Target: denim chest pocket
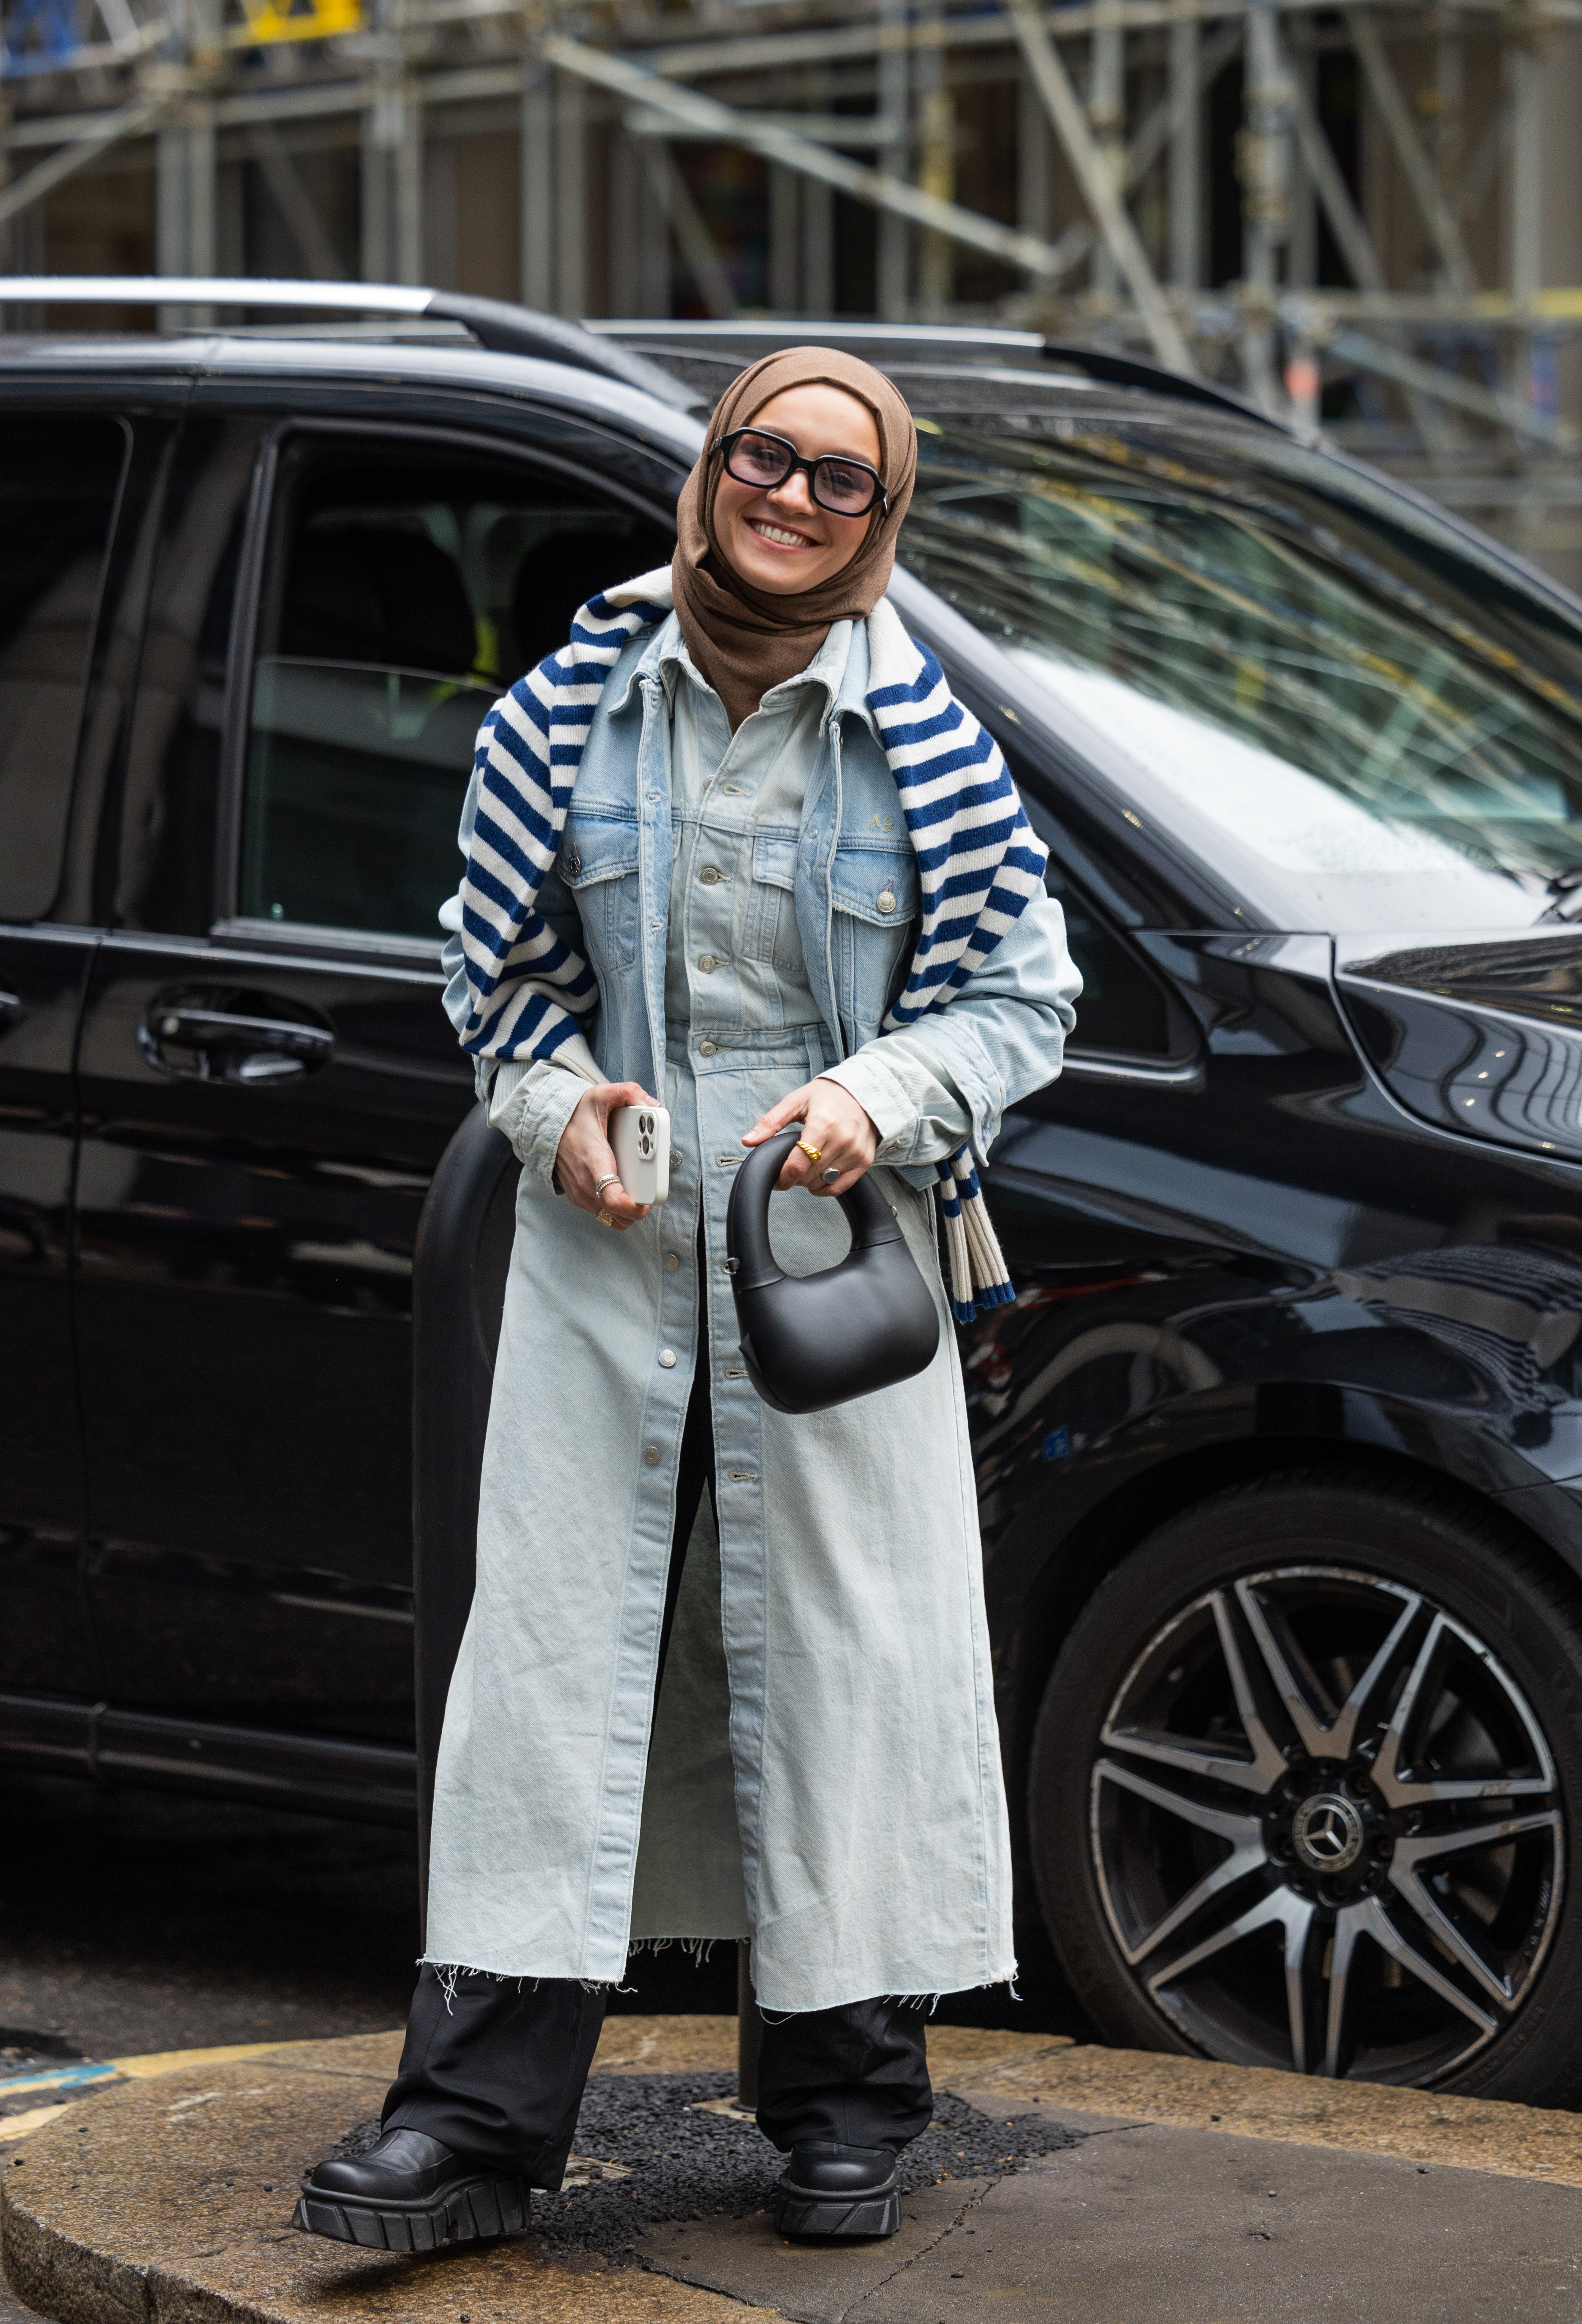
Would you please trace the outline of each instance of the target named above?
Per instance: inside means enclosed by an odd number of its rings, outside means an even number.
[[[842,841],[837,849],[831,874],[833,908],[895,933],[915,918],[919,909],[920,886],[915,853],[908,843],[901,847],[881,847]]]
[[[916,857],[909,844],[882,847],[843,841],[837,848],[831,872],[836,973],[842,1010],[860,1025],[877,1026],[905,979],[915,942],[921,895]]]
[[[639,956],[640,930],[639,834],[636,819],[616,812],[602,813],[592,805],[574,807],[568,816],[556,867],[563,881],[574,894],[586,941],[587,957],[593,967],[630,968]]]
[[[745,905],[740,944],[743,955],[770,964],[786,973],[796,974],[805,967],[803,949],[795,911],[795,889],[799,842],[796,831],[760,830],[753,839],[750,886]]]

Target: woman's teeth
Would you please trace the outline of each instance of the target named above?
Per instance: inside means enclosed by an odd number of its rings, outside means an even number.
[[[772,543],[797,548],[811,545],[807,537],[761,521],[750,521],[751,529],[760,537]]]

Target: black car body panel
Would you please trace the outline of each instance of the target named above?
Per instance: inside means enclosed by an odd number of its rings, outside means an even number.
[[[699,429],[628,386],[542,362],[461,350],[213,339],[139,349],[53,342],[0,352],[0,410],[77,409],[126,430],[126,457],[89,639],[70,812],[49,895],[0,927],[0,1266],[7,1449],[0,1469],[0,1752],[23,1762],[393,1817],[412,1812],[410,1301],[418,1221],[435,1171],[472,1109],[472,1077],[438,1006],[437,943],[413,927],[319,924],[269,897],[313,893],[297,747],[329,750],[326,686],[290,645],[292,475],[325,475],[299,504],[325,554],[404,536],[400,461],[428,461],[455,502],[529,538],[659,540]],[[1193,829],[1139,807],[1124,738],[1055,702],[1026,658],[905,572],[896,600],[1012,761],[1090,981],[1064,1074],[1007,1115],[987,1184],[1018,1297],[962,1332],[1002,1727],[1016,1816],[1034,1723],[1060,1643],[1097,1585],[1161,1520],[1228,1483],[1310,1463],[1441,1481],[1516,1520],[1555,1566],[1582,1575],[1582,931],[1295,928]],[[1164,393],[1043,374],[1025,392],[1090,425],[1176,427],[1180,461],[1211,439],[1227,463],[1262,424],[1195,406],[1187,432]],[[435,646],[335,664],[428,689],[388,741],[505,677]],[[1508,583],[1582,659],[1582,609],[1507,558]],[[937,408],[992,409],[1008,372],[943,364]],[[341,739],[331,792],[362,779]]]

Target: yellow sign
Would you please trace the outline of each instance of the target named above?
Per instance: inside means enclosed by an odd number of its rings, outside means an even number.
[[[246,23],[231,31],[228,44],[237,47],[323,39],[357,32],[364,25],[362,0],[306,0],[306,5],[298,5],[298,0],[242,0]]]

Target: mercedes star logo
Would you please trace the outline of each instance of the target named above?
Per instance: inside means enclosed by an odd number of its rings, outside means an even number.
[[[1298,1857],[1312,1870],[1328,1875],[1342,1871],[1354,1863],[1364,1849],[1365,1832],[1362,1818],[1356,1805],[1342,1794],[1322,1793],[1312,1795],[1300,1806],[1292,1821],[1292,1837]]]

